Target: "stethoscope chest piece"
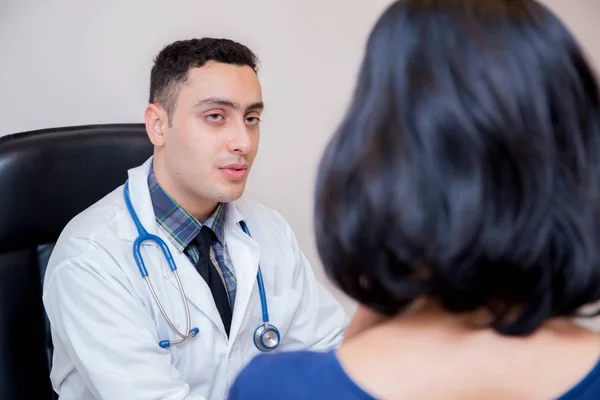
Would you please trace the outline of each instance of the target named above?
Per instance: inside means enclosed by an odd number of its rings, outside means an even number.
[[[256,330],[254,337],[254,343],[257,348],[261,351],[266,352],[270,352],[276,349],[280,342],[280,334],[276,327],[268,323],[261,324]]]

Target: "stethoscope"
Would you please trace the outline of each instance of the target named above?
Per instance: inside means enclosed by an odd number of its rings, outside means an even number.
[[[161,348],[165,348],[182,343],[187,340],[198,335],[199,331],[197,327],[190,328],[191,324],[189,306],[176,266],[171,253],[165,242],[158,236],[148,233],[141,223],[131,203],[127,181],[124,186],[124,197],[127,208],[136,226],[139,235],[134,242],[133,247],[133,254],[135,261],[142,276],[145,280],[153,297],[157,304],[162,314],[172,330],[180,338],[175,340],[162,340],[158,343]],[[167,315],[148,277],[148,273],[140,251],[141,244],[146,241],[158,244],[171,270],[175,275],[185,308],[186,316],[186,335],[178,330]],[[267,352],[275,350],[278,346],[280,342],[280,334],[277,328],[269,323],[269,319],[267,303],[261,270],[259,264],[257,276],[258,287],[262,311],[262,317],[263,323],[255,330],[254,337],[254,344],[260,351]],[[251,236],[249,231],[245,223],[241,220],[240,224],[244,232],[249,236]]]

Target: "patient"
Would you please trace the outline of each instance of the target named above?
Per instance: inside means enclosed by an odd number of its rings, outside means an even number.
[[[597,83],[576,42],[557,17],[533,0],[406,0],[394,3],[379,20],[370,37],[354,97],[346,117],[329,144],[321,164],[316,191],[315,227],[319,252],[329,277],[346,293],[360,303],[357,320],[340,349],[328,352],[294,352],[258,356],[243,370],[231,389],[230,399],[486,399],[600,399],[600,336],[571,323],[582,307],[600,299],[600,97]]]

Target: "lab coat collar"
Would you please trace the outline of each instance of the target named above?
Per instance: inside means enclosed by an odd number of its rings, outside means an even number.
[[[147,181],[148,174],[152,164],[153,157],[150,157],[145,163],[138,167],[128,170],[128,182],[130,199],[134,209],[141,223],[148,233],[155,235],[159,233],[154,213],[148,186]],[[122,239],[133,242],[139,235],[131,217],[122,219],[119,228],[119,234]],[[121,186],[120,191],[125,190]],[[127,213],[126,207],[124,212]]]
[[[153,157],[150,157],[145,163],[128,171],[128,176],[130,197],[133,207],[146,231],[151,234],[158,235],[159,229],[155,216],[147,180],[152,164]],[[224,204],[226,211],[225,229],[241,229],[240,222],[244,220],[244,217],[234,202]],[[119,234],[121,238],[133,242],[137,238],[138,233],[132,220],[128,219],[124,219],[124,223],[120,224]]]

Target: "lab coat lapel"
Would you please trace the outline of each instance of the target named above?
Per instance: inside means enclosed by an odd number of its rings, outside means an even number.
[[[239,224],[243,217],[237,208],[234,203],[227,203],[227,220],[225,232],[225,239],[235,272],[237,280],[237,288],[232,318],[230,334],[230,343],[233,343],[237,335],[241,328],[249,303],[253,301],[258,301],[258,297],[255,299],[251,298],[256,281],[259,261],[259,247],[253,239],[244,233]]]

